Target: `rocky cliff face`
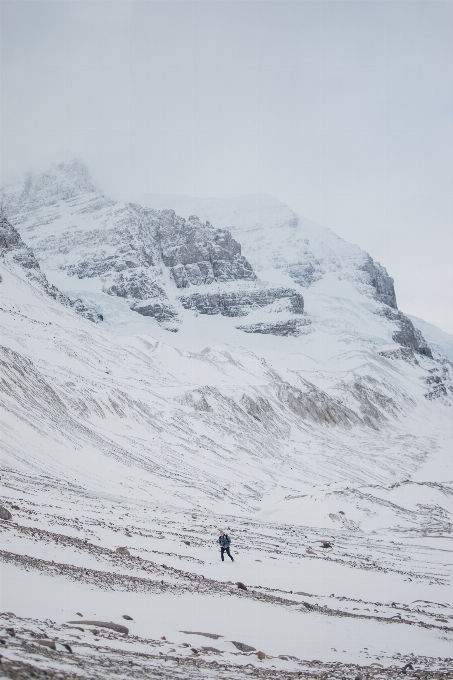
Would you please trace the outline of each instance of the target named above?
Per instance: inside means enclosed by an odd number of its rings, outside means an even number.
[[[368,255],[366,260],[361,269],[369,275],[369,281],[371,285],[375,290],[375,295],[377,299],[392,308],[397,309],[396,297],[394,287],[394,280],[389,276],[387,271],[384,267],[377,263]]]
[[[393,280],[384,268],[358,247],[347,243],[328,230],[298,217],[287,206],[267,197],[247,202],[247,198],[228,204],[200,206],[200,215],[180,216],[172,209],[157,209],[115,202],[104,196],[91,179],[83,163],[75,162],[55,166],[41,176],[28,176],[24,182],[5,191],[4,202],[11,222],[18,227],[26,243],[31,246],[46,270],[63,272],[77,281],[89,280],[107,295],[125,300],[130,309],[143,316],[153,318],[166,330],[173,331],[180,329],[187,311],[210,316],[241,317],[252,315],[248,323],[234,326],[247,333],[297,336],[314,330],[301,317],[304,311],[303,289],[310,293],[330,289],[335,297],[337,287],[346,281],[368,299],[373,298],[384,306],[380,314],[398,325],[390,339],[421,354],[430,355],[430,348],[409,320],[398,312]],[[272,285],[258,278],[257,272],[263,272],[263,279],[271,273]],[[74,303],[82,314],[83,301]],[[78,289],[76,284],[69,284],[65,290]],[[310,308],[316,311],[320,298]]]
[[[173,278],[178,288],[185,288],[191,285],[208,285],[214,282],[222,282],[244,280],[256,280],[256,276],[250,264],[241,254],[241,245],[233,239],[230,232],[224,229],[214,229],[209,222],[202,223],[197,216],[190,216],[187,221],[178,216],[171,210],[164,210],[160,215],[157,235],[164,264],[169,267]]]
[[[287,300],[289,304],[287,308],[292,314],[303,314],[304,308],[303,296],[294,290],[290,289],[267,287],[261,284],[261,286],[237,291],[229,291],[195,292],[190,295],[185,295],[178,297],[184,308],[196,310],[200,313],[213,315],[218,314],[231,317],[246,316],[252,309],[265,307],[272,304],[278,300]]]
[[[16,229],[10,224],[6,217],[0,216],[0,257],[5,260],[9,259],[20,266],[25,270],[27,278],[41,289],[44,293],[58,302],[68,307],[72,307],[80,315],[96,323],[103,320],[102,315],[94,309],[86,306],[81,299],[71,299],[60,292],[56,287],[49,283],[45,275],[42,271],[32,249],[25,245]]]
[[[8,212],[34,245],[35,249],[51,268],[66,272],[71,278],[100,280],[104,293],[126,299],[132,311],[154,318],[168,330],[176,331],[184,309],[204,314],[220,314],[226,316],[245,316],[253,309],[267,306],[280,299],[292,301],[286,315],[301,314],[303,310],[303,297],[297,291],[269,285],[259,280],[247,259],[242,255],[240,243],[233,238],[229,230],[217,228],[193,215],[187,219],[177,216],[173,210],[152,210],[133,204],[120,204],[107,199],[95,186],[83,165],[76,162],[66,165],[61,164],[38,178],[28,177],[24,185],[6,194]]]
[[[393,333],[392,337],[394,341],[402,346],[419,354],[432,358],[432,351],[422,334],[419,330],[415,328],[411,320],[399,310],[392,309],[387,306],[382,309],[382,315],[392,321],[396,322],[398,330]]]

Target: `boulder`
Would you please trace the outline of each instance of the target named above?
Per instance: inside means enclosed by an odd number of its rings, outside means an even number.
[[[244,643],[236,641],[231,641],[235,646],[238,649],[243,652],[257,652],[256,648],[253,647]]]
[[[50,640],[36,640],[35,642],[40,645],[43,646],[47,647],[53,650],[56,650],[56,646],[54,641]]]
[[[0,519],[6,520],[10,520],[12,518],[12,514],[5,508],[2,506],[0,506]]]
[[[216,634],[201,632],[189,631],[185,631],[183,630],[179,632],[181,632],[185,634],[194,635],[198,635],[206,637],[213,639],[218,639],[224,636]]]
[[[121,633],[128,635],[129,629],[125,626],[111,622],[95,621],[85,620],[80,621],[69,621],[68,624],[82,624],[112,629],[116,632]]]
[[[115,552],[120,554],[129,556],[130,554],[129,550],[125,547],[118,547]]]

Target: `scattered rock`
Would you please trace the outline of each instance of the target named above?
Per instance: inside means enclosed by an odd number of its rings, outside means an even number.
[[[116,632],[121,633],[128,635],[129,629],[122,625],[111,622],[95,621],[84,620],[80,621],[70,621],[67,623],[74,624],[81,623],[86,625],[90,625],[100,627],[112,629]]]
[[[231,641],[235,646],[238,649],[243,652],[257,652],[256,648],[253,647],[244,643],[236,641]]]
[[[311,610],[314,609],[314,606],[309,603],[304,601],[304,602],[301,603],[306,607],[306,608]]]
[[[213,639],[218,639],[224,636],[216,634],[202,632],[188,631],[179,631],[185,634],[194,635],[198,635],[206,637]]]
[[[190,546],[190,541],[186,540],[183,540],[183,543],[189,546]]]
[[[125,535],[128,537],[132,537],[132,534],[128,533],[130,532],[125,532]]]
[[[0,519],[6,520],[10,520],[12,518],[12,514],[5,508],[2,506],[0,506]]]
[[[243,590],[247,590],[247,588],[244,583],[240,582],[236,582],[236,584],[238,588],[239,589]]]
[[[264,652],[260,651],[258,651],[257,654],[258,659],[262,660],[266,658],[266,656]]]
[[[43,646],[47,647],[53,650],[56,650],[56,646],[54,641],[50,640],[35,640],[36,643]]]
[[[123,555],[127,555],[130,556],[130,554],[129,550],[125,547],[118,547],[116,550],[116,552]]]
[[[133,620],[133,618],[131,616],[127,615],[122,615],[122,618],[126,620]]]

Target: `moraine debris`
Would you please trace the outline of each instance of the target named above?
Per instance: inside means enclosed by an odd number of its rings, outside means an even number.
[[[128,636],[130,630],[125,626],[111,622],[95,621],[85,620],[80,621],[69,621],[68,624],[79,624],[77,623],[111,629],[119,633],[123,633]]]

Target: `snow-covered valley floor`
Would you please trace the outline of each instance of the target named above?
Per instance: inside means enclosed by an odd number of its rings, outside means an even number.
[[[133,677],[240,677],[250,674],[270,678],[275,673],[311,677],[355,677],[360,671],[370,677],[389,677],[409,663],[428,677],[452,677],[453,609],[451,605],[451,539],[440,536],[407,536],[371,534],[282,524],[261,519],[183,512],[121,498],[109,499],[49,484],[44,477],[27,478],[3,472],[3,503],[14,515],[12,520],[2,522],[1,610],[3,669],[30,662],[40,668],[62,673],[55,677],[121,677],[133,663]],[[218,526],[232,535],[235,562],[221,562],[216,544]],[[128,635],[83,622],[111,622],[129,627]],[[244,652],[233,644],[239,642],[255,649]],[[55,650],[35,641],[55,642]],[[126,547],[129,554],[115,552]],[[332,547],[321,547],[327,539]],[[248,590],[237,587],[241,581]]]

